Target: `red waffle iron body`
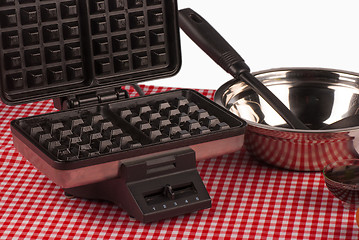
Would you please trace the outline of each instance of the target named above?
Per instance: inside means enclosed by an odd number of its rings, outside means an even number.
[[[173,0],[69,0],[9,0],[0,3],[1,35],[0,39],[1,97],[3,102],[9,105],[21,104],[53,98],[55,106],[61,111],[13,120],[11,126],[15,148],[40,171],[63,189],[66,195],[90,199],[101,199],[114,202],[139,221],[150,222],[211,207],[211,200],[196,168],[196,161],[239,150],[242,145],[245,122],[220,106],[193,90],[178,90],[133,98],[129,98],[122,86],[172,76],[179,71],[181,63],[179,32],[177,20],[177,2]]]

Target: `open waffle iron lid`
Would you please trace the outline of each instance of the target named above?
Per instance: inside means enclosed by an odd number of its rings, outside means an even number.
[[[177,0],[5,0],[0,2],[0,56],[1,98],[3,102],[9,105],[13,105],[78,94],[118,87],[128,84],[171,76],[178,72],[181,64],[179,33],[177,19]]]

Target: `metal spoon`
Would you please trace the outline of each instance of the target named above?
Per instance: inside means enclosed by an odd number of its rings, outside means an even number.
[[[250,73],[250,69],[246,64],[242,58],[219,33],[205,20],[201,16],[191,9],[187,8],[179,11],[179,24],[182,29],[191,39],[219,65],[226,71],[232,75],[235,79],[243,81],[247,84],[267,102],[288,124],[290,126],[295,129],[309,129],[266,87],[256,78]]]

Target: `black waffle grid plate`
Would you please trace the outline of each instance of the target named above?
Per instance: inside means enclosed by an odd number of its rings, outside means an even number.
[[[180,65],[180,54],[178,34],[176,1],[172,0],[16,0],[0,0],[0,48],[1,94],[4,102],[11,105],[21,103],[84,92],[95,89],[111,86],[119,86],[134,82],[145,81],[175,74],[178,70]]]
[[[127,158],[189,146],[205,142],[237,136],[244,133],[245,122],[200,94],[192,90],[178,90],[157,94],[89,107],[64,111],[14,120],[12,124],[13,131],[17,131],[26,138],[27,144],[32,145],[32,149],[39,149],[48,156],[49,164],[53,166],[76,166],[91,165],[95,162],[105,162],[100,158],[116,154],[109,161]]]

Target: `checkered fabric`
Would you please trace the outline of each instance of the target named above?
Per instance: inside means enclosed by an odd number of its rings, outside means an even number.
[[[9,124],[12,119],[55,111],[51,100],[24,105],[10,107],[2,104],[0,114],[0,165],[0,239],[7,239],[202,239],[344,239],[359,239],[359,229],[356,225],[354,213],[344,209],[339,201],[331,195],[326,188],[320,172],[301,172],[281,170],[253,160],[244,149],[238,152],[198,162],[198,170],[213,201],[213,207],[209,209],[150,224],[143,224],[129,218],[127,214],[117,206],[107,202],[78,199],[69,199],[65,197],[62,190],[36,169],[14,149]],[[148,86],[142,86],[146,94],[170,90],[169,88]],[[198,90],[203,94],[211,98],[215,95],[213,90]],[[136,94],[130,89],[131,97]]]

